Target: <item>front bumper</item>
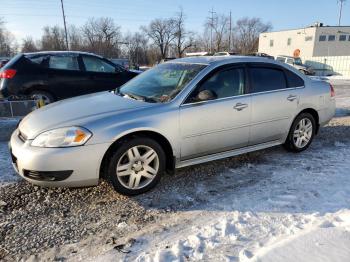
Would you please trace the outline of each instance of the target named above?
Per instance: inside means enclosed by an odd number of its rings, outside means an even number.
[[[31,183],[42,186],[57,187],[61,186],[70,187],[90,186],[98,184],[100,167],[104,155],[110,145],[109,143],[89,145],[66,148],[42,148],[29,146],[31,141],[24,141],[19,138],[17,129],[12,134],[9,146],[11,151],[11,155],[14,168],[18,174]],[[68,176],[67,171],[71,171]]]

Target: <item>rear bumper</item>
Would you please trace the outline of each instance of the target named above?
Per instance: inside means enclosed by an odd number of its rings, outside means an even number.
[[[76,147],[64,148],[41,148],[29,146],[31,141],[23,142],[18,136],[17,129],[12,135],[9,145],[11,152],[13,166],[18,174],[31,183],[42,186],[55,187],[65,186],[66,187],[75,187],[97,185],[99,180],[99,172],[102,159],[110,144],[102,144],[88,145]]]

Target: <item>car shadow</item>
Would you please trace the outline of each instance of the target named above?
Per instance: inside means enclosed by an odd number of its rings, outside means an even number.
[[[328,126],[322,128],[309,149],[298,154],[287,152],[281,146],[239,156],[181,169],[177,171],[175,175],[168,175],[164,177],[159,185],[151,192],[131,198],[146,209],[154,209],[172,211],[234,211],[277,212],[303,213],[308,212],[312,213],[317,212],[321,213],[332,212],[344,208],[349,208],[349,203],[344,199],[331,198],[340,191],[345,194],[349,194],[350,177],[344,174],[344,168],[334,168],[342,158],[349,157],[340,155],[341,151],[350,152],[346,151],[350,146],[350,126]],[[323,205],[326,201],[330,205]],[[329,194],[323,194],[326,190]]]

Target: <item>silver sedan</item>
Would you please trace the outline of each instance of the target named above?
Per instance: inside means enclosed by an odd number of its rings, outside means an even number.
[[[177,168],[219,159],[283,144],[288,151],[300,152],[308,148],[320,127],[330,121],[335,112],[334,88],[325,82],[312,80],[290,66],[279,62],[257,57],[201,57],[174,60],[160,65],[141,74],[113,92],[105,92],[87,95],[54,103],[33,112],[23,119],[11,137],[10,147],[14,168],[25,179],[35,184],[45,186],[88,186],[97,184],[100,178],[108,179],[117,191],[123,194],[132,195],[142,193],[154,187],[165,172],[172,172]]]

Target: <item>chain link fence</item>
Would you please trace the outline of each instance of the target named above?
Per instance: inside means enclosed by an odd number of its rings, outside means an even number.
[[[37,104],[35,100],[14,101],[10,101],[4,100],[5,101],[0,101],[0,117],[9,118],[18,117],[22,117],[26,115],[37,108]]]
[[[303,63],[313,68],[318,76],[324,76],[335,75],[346,76],[350,77],[350,56],[326,56],[324,57],[302,57],[302,59]]]

